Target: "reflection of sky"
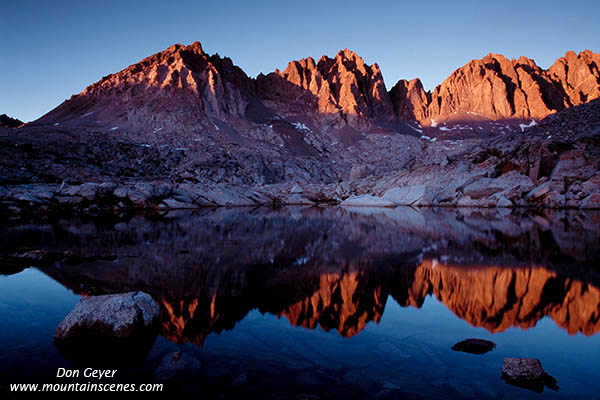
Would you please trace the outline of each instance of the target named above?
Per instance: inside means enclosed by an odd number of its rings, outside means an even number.
[[[0,103],[0,112],[28,121],[39,117],[88,85],[175,43],[189,44],[200,40],[206,51],[230,57],[251,76],[284,68],[289,61],[310,56],[317,58],[324,54],[332,55],[346,47],[355,51],[369,63],[379,63],[389,90],[400,79],[421,78],[426,89],[432,89],[457,68],[474,58],[480,58],[490,52],[501,53],[512,59],[524,55],[534,59],[545,69],[567,50],[581,51],[587,48],[598,52],[600,2],[593,0],[561,2],[544,0],[487,2],[467,0],[447,1],[407,1],[388,0],[371,2],[344,0],[288,2],[269,0],[258,2],[243,2],[235,0],[203,1],[179,1],[174,9],[172,3],[158,0],[110,1],[95,2],[75,0],[52,2],[23,0],[14,2],[4,1],[0,4],[0,53],[10,61],[0,63]]]
[[[371,322],[356,336],[346,339],[333,330],[325,332],[319,328],[311,330],[291,326],[286,318],[252,311],[230,331],[208,335],[201,350],[203,356],[238,357],[241,363],[250,360],[296,368],[323,369],[333,374],[347,374],[353,380],[362,379],[413,390],[422,390],[425,394],[439,386],[454,385],[466,394],[497,396],[537,396],[505,384],[499,380],[503,358],[508,356],[540,358],[546,371],[559,380],[560,392],[545,395],[567,396],[574,393],[584,397],[596,395],[600,389],[598,362],[600,358],[600,336],[569,335],[548,318],[544,318],[532,329],[511,328],[502,333],[492,334],[482,328],[475,328],[458,318],[434,297],[428,296],[422,308],[400,307],[393,298],[388,297],[384,314],[380,324]],[[15,369],[25,376],[41,371],[47,376],[59,366],[69,366],[54,350],[52,339],[55,327],[77,302],[78,297],[36,269],[31,268],[13,276],[0,276],[0,321],[4,322],[0,335],[0,375]],[[484,355],[472,355],[449,350],[453,344],[468,337],[488,339],[497,343],[497,349]],[[178,346],[160,338],[148,359],[154,359],[165,351]]]

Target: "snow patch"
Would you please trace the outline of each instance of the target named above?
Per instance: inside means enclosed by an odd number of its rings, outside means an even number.
[[[409,124],[408,125],[409,127],[419,133],[423,133],[423,130],[419,129],[416,128]]]
[[[148,144],[141,144],[140,146],[144,147],[149,148],[152,146]]]
[[[304,124],[300,122],[293,122],[292,124],[297,130],[302,131],[311,132],[313,131]]]
[[[430,119],[431,123],[431,127],[435,127],[433,128],[437,127],[437,123],[434,119]]]
[[[532,119],[530,123],[528,124],[519,124],[520,128],[521,128],[521,132],[524,132],[525,130],[526,129],[537,125],[536,121]]]
[[[218,131],[221,129],[214,123],[213,124],[214,128]]]
[[[309,256],[305,256],[307,257],[300,257],[296,259],[293,263],[299,265],[304,265],[306,264],[310,261],[311,257]]]
[[[113,127],[109,130],[114,131],[120,128],[116,126],[114,127]]]
[[[94,113],[95,112],[89,112],[81,116],[81,118],[87,117],[88,116]]]
[[[58,121],[57,123],[54,123],[53,126],[59,126],[59,125]]]
[[[160,127],[162,128],[158,128],[154,129],[153,133],[156,133],[162,130],[164,128]]]
[[[553,137],[550,135],[548,137],[547,135],[547,140],[549,140]]]

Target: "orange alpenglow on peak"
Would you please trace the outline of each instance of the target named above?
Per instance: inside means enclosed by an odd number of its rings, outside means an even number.
[[[510,60],[500,54],[490,53],[481,59],[472,60],[456,70],[431,92],[425,91],[419,79],[398,81],[388,93],[378,64],[369,65],[355,52],[346,48],[340,51],[332,58],[325,55],[316,60],[311,57],[289,62],[285,69],[251,79],[228,58],[205,53],[200,41],[188,45],[176,44],[118,72],[104,77],[38,120],[41,124],[76,119],[80,115],[94,113],[100,123],[133,131],[144,132],[174,127],[191,131],[215,130],[214,119],[224,121],[233,126],[247,124],[247,106],[262,103],[272,112],[283,116],[301,115],[316,119],[318,124],[342,129],[348,126],[361,131],[402,121],[415,121],[426,126],[448,120],[496,120],[509,119],[522,120],[539,119],[568,107],[581,104],[600,97],[600,55],[587,49],[579,54],[569,51],[547,70],[538,67],[534,60],[524,57]]]
[[[473,60],[456,70],[430,93],[418,88],[409,91],[402,88],[406,84],[400,82],[390,93],[394,107],[401,119],[418,121],[428,126],[431,121],[487,119],[495,120],[508,119],[539,119],[570,106],[578,105],[600,97],[600,54],[585,50],[578,55],[571,51],[556,61],[547,71],[540,68],[532,59],[522,56],[515,60],[509,60],[502,55],[490,53],[483,58]],[[426,97],[430,98],[424,108],[423,101]]]
[[[393,108],[378,65],[369,66],[354,52],[348,49],[339,51],[333,59],[323,55],[317,63],[312,57],[290,62],[284,71],[261,76],[257,80],[257,93],[268,100],[294,102],[300,107],[312,108],[318,113],[322,114],[327,122],[340,126],[347,124],[356,127],[370,127],[373,121],[382,120],[394,120]]]

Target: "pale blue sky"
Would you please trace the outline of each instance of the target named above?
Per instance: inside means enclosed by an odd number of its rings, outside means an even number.
[[[389,90],[398,79],[420,77],[427,89],[432,89],[454,70],[473,58],[480,58],[490,52],[501,53],[510,58],[527,55],[545,68],[570,49],[578,52],[587,48],[600,52],[600,0],[576,1],[421,1],[413,2],[393,1],[307,0],[295,2],[274,1],[246,2],[225,0],[213,1],[115,1],[59,0],[53,1],[3,0],[0,5],[0,112],[28,121],[39,117],[102,76],[119,70],[175,43],[188,44],[198,40],[207,52],[228,56],[251,76],[284,68],[288,61],[309,56],[334,55],[340,48],[350,48],[363,57],[367,63],[378,62]]]

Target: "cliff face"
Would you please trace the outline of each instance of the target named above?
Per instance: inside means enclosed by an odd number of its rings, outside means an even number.
[[[432,101],[429,107],[429,118],[444,120],[452,118],[462,118],[468,113],[493,119],[505,119],[516,118],[520,119],[535,118],[542,118],[553,110],[554,105],[546,104],[543,100],[543,86],[540,81],[544,72],[531,60],[523,57],[516,61],[511,61],[500,55],[490,54],[480,60],[474,60],[456,71],[432,92]]]
[[[410,91],[406,81],[401,81],[389,92],[399,119],[415,120],[425,125],[433,125],[441,121],[468,121],[486,119],[496,120],[509,119],[540,119],[563,108],[584,103],[600,97],[600,74],[598,68],[600,55],[587,50],[577,55],[573,52],[569,52],[557,61],[546,71],[537,66],[533,60],[525,57],[510,60],[501,55],[491,53],[482,59],[473,60],[455,71],[429,94],[424,91],[420,82],[414,82]]]
[[[427,118],[427,108],[431,101],[430,96],[424,90],[420,79],[414,79],[410,81],[404,80],[398,81],[394,87],[390,90],[390,97],[393,104],[395,115],[402,120],[410,120],[425,121]]]
[[[586,50],[578,54],[572,51],[568,51],[565,56],[558,59],[548,70],[548,74],[553,81],[560,83],[567,97],[569,105],[579,105],[594,99],[600,97],[600,54]]]
[[[388,121],[394,118],[391,102],[387,93],[381,72],[377,64],[367,65],[362,58],[348,49],[339,51],[333,59],[326,56],[321,57],[317,63],[312,57],[290,62],[284,71],[276,71],[266,76],[262,75],[257,78],[258,94],[273,103],[282,102],[288,104],[297,102],[311,108],[319,114],[321,119],[340,127],[346,124],[358,128],[371,127],[374,121]]]

